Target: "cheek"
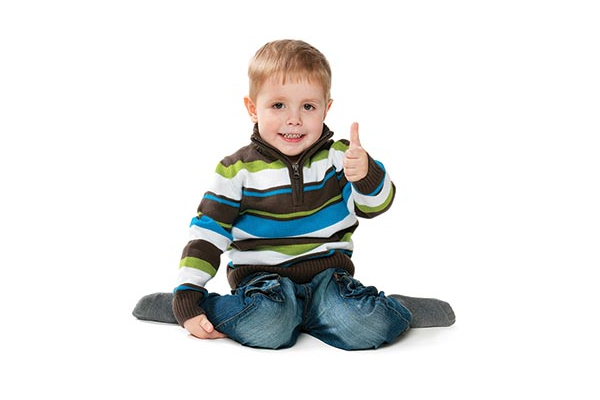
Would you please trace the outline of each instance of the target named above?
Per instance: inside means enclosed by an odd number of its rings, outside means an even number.
[[[276,120],[267,118],[259,118],[259,128],[261,132],[264,132],[277,131],[279,127],[279,125]]]
[[[322,125],[324,121],[324,117],[323,119],[320,115],[318,117],[312,118],[310,119],[309,123],[312,129],[316,129],[320,132]]]

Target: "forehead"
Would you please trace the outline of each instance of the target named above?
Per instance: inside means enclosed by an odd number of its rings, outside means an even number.
[[[318,98],[324,98],[325,96],[324,89],[321,83],[315,80],[310,80],[305,77],[299,77],[273,77],[264,82],[259,91],[259,95],[284,95],[297,97]]]

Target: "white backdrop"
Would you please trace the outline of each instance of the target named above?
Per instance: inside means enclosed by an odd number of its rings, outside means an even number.
[[[538,398],[552,394],[559,398],[597,398],[598,330],[597,308],[600,231],[600,117],[600,15],[592,1],[475,1],[365,2],[277,2],[119,1],[14,1],[0,4],[0,234],[1,366],[5,370],[1,398],[31,398],[32,394],[81,398],[164,398],[171,396],[250,398],[282,395],[429,398]],[[259,46],[272,39],[302,38],[326,53],[333,70],[333,106],[326,122],[339,138],[348,136],[350,124],[359,120],[362,146],[384,163],[399,189],[394,207],[385,216],[362,223],[355,237],[357,278],[389,293],[444,298],[454,306],[458,322],[450,329],[414,330],[390,347],[368,352],[343,352],[304,336],[292,350],[266,351],[244,348],[227,340],[202,342],[188,337],[180,327],[138,322],[130,314],[139,296],[172,289],[182,248],[187,240],[187,227],[217,161],[246,143],[252,129],[241,100],[247,92],[246,64]],[[221,270],[208,289],[222,292],[229,289]]]

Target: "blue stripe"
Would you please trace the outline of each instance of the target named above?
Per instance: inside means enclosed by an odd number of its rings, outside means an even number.
[[[252,235],[264,238],[277,238],[304,235],[329,227],[334,224],[339,222],[349,215],[345,202],[338,202],[327,207],[312,215],[296,219],[283,221],[277,221],[254,215],[245,214],[236,222],[235,227]]]
[[[382,190],[385,180],[385,176],[386,172],[384,167],[382,163],[378,161],[375,160],[375,163],[383,170],[384,174],[384,178],[379,185],[374,191],[369,194],[366,195],[370,196],[373,196],[377,194]]]
[[[331,170],[325,177],[321,183],[317,185],[313,186],[306,187],[304,191],[306,192],[309,191],[313,191],[322,189],[325,185],[328,180],[335,176],[335,170]]]
[[[384,174],[384,179],[382,179],[382,180],[375,190],[368,194],[363,193],[357,190],[360,193],[366,196],[374,196],[380,193],[383,188],[385,181],[385,174],[386,172],[384,166],[379,161],[375,161],[376,164],[383,170]]]
[[[288,194],[292,192],[292,188],[280,188],[282,189],[271,190],[273,191],[260,192],[245,190],[242,191],[242,195],[250,197],[266,197],[278,195],[283,194]],[[316,185],[305,186],[303,190],[305,192],[313,191],[322,189],[324,187],[328,180],[335,176],[335,170],[333,170],[328,173],[320,183]]]
[[[346,204],[351,196],[352,192],[352,186],[351,182],[347,182],[342,191],[342,197],[345,204]]]
[[[230,200],[226,200],[209,194],[205,194],[204,197],[206,199],[211,200],[216,202],[234,207],[239,208],[240,204],[239,202],[234,201]]]
[[[253,197],[267,197],[281,194],[285,194],[290,193],[292,192],[291,188],[287,188],[283,189],[279,189],[271,191],[265,192],[256,192],[245,190],[241,191],[244,196]]]
[[[225,237],[229,239],[230,241],[233,240],[231,233],[226,230],[221,226],[214,220],[206,215],[202,215],[200,218],[196,217],[192,218],[190,226],[194,225],[207,230],[212,231]]]
[[[191,290],[201,292],[205,294],[205,296],[208,292],[204,289],[199,289],[195,287],[191,287],[184,284],[178,286],[173,290],[173,294],[174,293],[181,290]]]

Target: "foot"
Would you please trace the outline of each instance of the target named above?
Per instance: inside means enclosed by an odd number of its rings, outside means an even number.
[[[410,324],[411,328],[442,327],[450,326],[455,323],[456,318],[452,307],[446,302],[441,300],[429,298],[419,298],[393,294],[388,297],[396,299],[410,311],[413,317]]]
[[[136,305],[132,313],[137,319],[157,322],[178,324],[178,323],[174,316],[172,309],[173,293],[154,293],[145,296],[140,299]]]

